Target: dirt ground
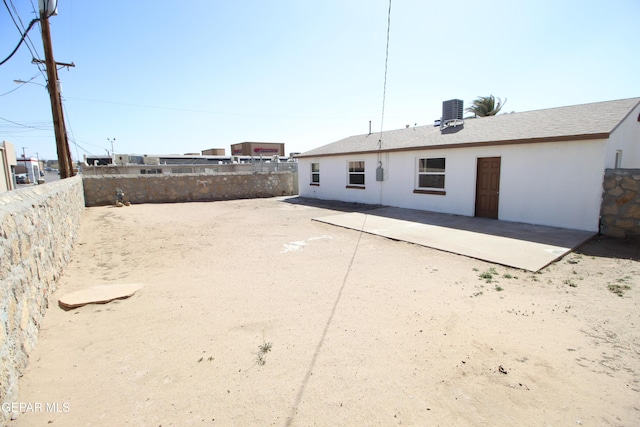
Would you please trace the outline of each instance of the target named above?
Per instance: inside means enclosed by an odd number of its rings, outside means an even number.
[[[79,241],[44,320],[38,344],[20,384],[20,402],[33,405],[9,426],[189,426],[193,425],[260,426],[414,425],[419,426],[638,426],[640,418],[640,245],[598,238],[536,274],[316,222],[310,219],[353,208],[348,205],[309,203],[294,197],[202,203],[145,205],[89,208],[84,214]],[[145,287],[129,299],[64,311],[56,305],[58,296],[98,284],[143,283]]]

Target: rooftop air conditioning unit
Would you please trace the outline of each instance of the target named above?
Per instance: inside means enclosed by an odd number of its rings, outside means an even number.
[[[457,126],[463,124],[463,101],[458,99],[451,99],[453,100],[444,101],[442,105],[442,117],[440,123],[441,130],[446,128],[450,126]]]
[[[458,99],[451,99],[453,100],[444,101],[442,107],[442,121],[453,120],[463,120],[463,101]]]

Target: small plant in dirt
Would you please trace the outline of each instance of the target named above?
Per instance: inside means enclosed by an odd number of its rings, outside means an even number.
[[[493,281],[494,276],[498,276],[498,273],[494,267],[492,267],[487,270],[479,274],[479,278],[484,280],[488,283],[492,283]]]
[[[259,346],[260,353],[265,354],[271,351],[272,347],[272,343],[270,342],[265,342]]]
[[[496,285],[495,288],[495,290],[499,292],[504,290],[504,288],[500,287],[502,286]]]
[[[622,298],[625,292],[631,289],[629,285],[625,283],[632,277],[626,276],[618,279],[617,278],[616,283],[612,283],[608,284],[608,290]]]
[[[624,284],[625,285],[615,284],[609,284],[608,287],[609,291],[619,296],[619,297],[623,297],[624,296],[624,292],[631,289],[632,288],[628,285]]]
[[[263,353],[257,353],[256,356],[256,364],[260,366],[262,366],[266,364],[266,359]]]
[[[577,287],[577,284],[571,279],[566,279],[562,281],[564,282],[563,283],[571,287]]]
[[[567,259],[567,263],[572,264],[577,264],[581,261],[579,260],[583,257],[579,254],[574,254],[574,256],[572,257]]]
[[[272,343],[270,342],[264,342],[264,340],[262,344],[258,346],[259,351],[256,355],[256,363],[257,365],[262,366],[266,364],[266,354],[271,351],[272,347]]]

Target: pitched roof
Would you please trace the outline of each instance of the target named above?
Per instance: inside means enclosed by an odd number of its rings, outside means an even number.
[[[640,98],[631,98],[621,100],[601,102],[508,114],[465,120],[463,126],[451,127],[441,132],[440,127],[426,126],[387,131],[380,133],[363,134],[349,137],[303,153],[296,157],[328,156],[341,154],[394,151],[486,145],[596,139],[605,139],[635,107],[640,104]]]

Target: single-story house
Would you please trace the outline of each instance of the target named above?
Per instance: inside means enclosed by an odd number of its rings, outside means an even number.
[[[354,136],[297,155],[299,166],[299,195],[303,197],[381,205],[568,228],[598,232],[605,168],[640,168],[640,98],[618,100],[461,120],[453,120],[438,126],[422,126]]]

